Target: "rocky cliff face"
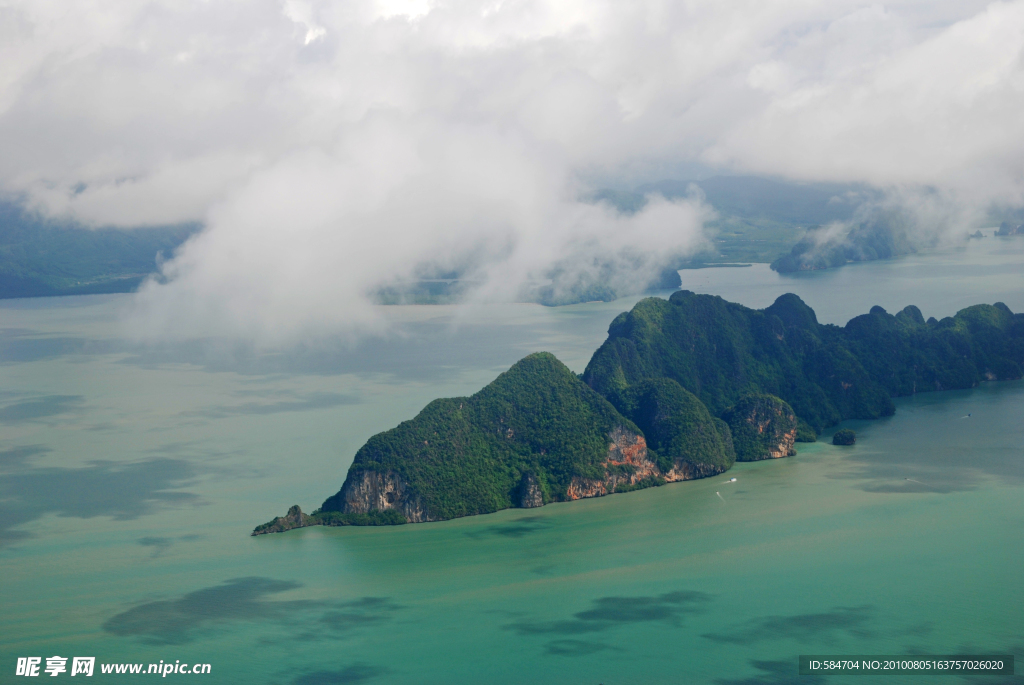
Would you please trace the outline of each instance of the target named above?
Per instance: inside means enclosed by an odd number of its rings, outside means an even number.
[[[779,398],[772,395],[762,394],[752,394],[744,397],[732,408],[726,414],[725,418],[731,430],[738,461],[751,461],[791,456],[795,454],[794,446],[797,434],[798,421],[791,407]]]
[[[610,443],[607,457],[605,461],[605,476],[600,479],[573,478],[566,493],[566,498],[572,500],[605,495],[614,492],[619,485],[633,485],[662,475],[654,462],[649,459],[646,441],[644,437],[618,427],[609,436]]]
[[[520,485],[519,494],[517,505],[521,508],[536,508],[544,505],[543,494],[539,483],[536,477],[533,473],[528,473],[524,475]]]
[[[347,514],[367,514],[373,511],[384,511],[393,509],[402,513],[409,522],[420,522],[438,520],[425,512],[420,500],[411,493],[407,483],[399,476],[392,472],[380,473],[375,470],[351,471],[339,495],[344,502],[341,512]]]
[[[682,459],[677,460],[668,472],[663,472],[649,454],[645,438],[619,427],[609,435],[610,443],[604,479],[573,478],[565,497],[570,500],[601,496],[647,484],[682,481],[711,476],[724,472],[726,468],[709,465],[696,465]]]
[[[667,473],[660,470],[657,463],[650,457],[644,436],[618,426],[610,434],[604,477],[599,479],[573,478],[564,496],[568,500],[601,496],[624,490],[662,482],[671,482],[704,477],[720,473],[725,469],[700,469],[687,462],[680,461]],[[343,501],[342,512],[346,514],[364,514],[392,509],[401,512],[410,523],[440,520],[426,510],[404,480],[394,472],[352,471],[339,494]],[[513,505],[522,508],[533,508],[543,506],[545,502],[540,482],[533,473],[527,473],[523,477],[517,492],[513,498]]]

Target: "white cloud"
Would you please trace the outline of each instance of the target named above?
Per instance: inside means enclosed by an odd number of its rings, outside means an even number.
[[[573,2],[569,0],[286,0],[89,0],[10,0],[0,13],[0,190],[25,196],[38,207],[96,224],[132,225],[201,220],[208,229],[165,266],[167,283],[148,285],[139,296],[140,315],[155,331],[215,329],[270,339],[373,322],[365,294],[388,279],[408,277],[426,266],[477,267],[487,295],[499,295],[559,264],[586,270],[596,262],[633,263],[695,248],[705,214],[696,199],[672,205],[653,201],[641,215],[627,218],[575,200],[593,183],[639,184],[686,165],[803,179],[866,182],[926,214],[939,206],[962,218],[993,201],[1021,204],[1023,196],[1024,3],[900,1],[881,5],[851,0]]]
[[[309,3],[298,0],[284,0],[283,13],[294,22],[304,28],[306,32],[303,41],[304,45],[308,45],[314,41],[323,38],[326,34],[326,28],[315,23],[313,16],[313,11]]]

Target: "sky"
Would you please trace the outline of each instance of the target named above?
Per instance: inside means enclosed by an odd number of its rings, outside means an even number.
[[[325,2],[294,0],[0,0],[0,192],[42,213],[91,225],[141,226],[196,221],[205,225],[135,297],[135,324],[151,335],[230,335],[273,344],[298,338],[373,330],[382,323],[369,298],[381,285],[455,269],[480,283],[477,299],[512,299],[522,287],[560,273],[573,279],[610,263],[622,278],[635,278],[706,245],[712,211],[698,193],[671,202],[655,198],[635,216],[579,200],[597,187],[627,188],[659,179],[734,174],[873,185],[932,225],[971,221],[992,205],[1024,205],[1024,2],[910,1],[877,4],[839,0],[722,1],[368,0]]]

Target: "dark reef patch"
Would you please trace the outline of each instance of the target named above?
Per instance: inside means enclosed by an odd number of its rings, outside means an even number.
[[[873,608],[869,606],[839,607],[827,612],[786,616],[775,615],[753,619],[727,633],[710,633],[701,635],[707,639],[722,643],[745,644],[767,640],[790,639],[806,641],[831,641],[836,633],[844,633],[851,636],[862,638],[875,635],[868,627],[873,619]]]
[[[25,467],[29,459],[35,456],[52,451],[51,449],[41,445],[30,445],[6,449],[7,450],[0,450],[0,471],[16,470]]]
[[[231,621],[266,621],[281,620],[298,611],[308,611],[314,604],[308,600],[290,601],[266,601],[267,597],[302,587],[300,583],[256,577],[231,579],[220,585],[195,591],[173,600],[163,600],[140,604],[107,620],[102,627],[105,632],[122,637],[140,637],[142,641],[151,644],[185,644],[194,640],[199,632],[215,623]]]
[[[603,651],[611,649],[609,646],[601,643],[578,640],[565,639],[552,641],[547,644],[545,650],[547,654],[558,656],[578,657],[587,656]]]
[[[798,676],[798,659],[795,654],[790,660],[750,660],[749,664],[762,673],[748,678],[732,679],[716,679],[715,682],[719,685],[825,685],[829,680],[823,676],[812,675]]]
[[[110,618],[101,626],[105,632],[122,637],[137,637],[147,644],[188,644],[220,625],[231,622],[258,622],[285,625],[294,633],[294,628],[308,629],[311,624],[318,624],[321,629],[314,632],[303,632],[295,637],[306,639],[323,637],[323,628],[336,635],[361,626],[386,620],[399,607],[385,598],[366,597],[347,602],[302,600],[273,600],[274,596],[303,587],[301,583],[260,577],[246,577],[227,580],[220,585],[200,589],[173,599],[142,603]]]
[[[160,556],[174,545],[178,541],[192,541],[200,538],[202,536],[195,534],[188,534],[186,535],[171,537],[149,536],[138,539],[138,544],[144,547],[149,547],[153,548],[152,558],[155,558]]]
[[[27,457],[47,451],[42,448],[16,448],[22,450],[10,458],[17,468],[5,474],[0,484],[0,545],[27,537],[25,533],[11,529],[51,513],[62,517],[85,518],[109,516],[116,520],[132,520],[166,506],[198,505],[203,501],[195,494],[178,490],[193,483],[201,471],[192,462],[180,459],[161,458],[135,462],[93,461],[83,468],[39,467],[26,466]]]
[[[333,608],[322,615],[318,620],[320,624],[335,633],[346,632],[365,625],[377,623],[390,619],[393,613],[402,607],[393,603],[388,598],[374,597],[364,597],[357,600],[341,603],[332,603]]]
[[[33,421],[74,412],[80,410],[84,402],[84,397],[77,395],[51,395],[9,404],[0,409],[0,423],[11,425],[26,421]]]
[[[658,622],[679,627],[684,615],[701,612],[711,599],[706,593],[689,591],[677,591],[655,596],[623,597],[605,597],[594,600],[592,608],[577,613],[569,620],[542,622],[520,621],[503,627],[523,635],[548,634],[574,635],[603,632],[622,625]]]
[[[384,668],[358,663],[336,671],[317,671],[304,674],[297,677],[292,681],[294,685],[352,685],[369,681],[387,672]]]
[[[497,536],[511,538],[521,538],[527,535],[547,529],[551,526],[546,517],[538,516],[529,516],[516,519],[507,523],[488,526],[478,530],[467,532],[467,537],[477,539],[492,536]]]

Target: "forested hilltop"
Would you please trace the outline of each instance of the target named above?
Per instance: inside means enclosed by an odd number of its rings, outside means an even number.
[[[917,307],[909,306],[893,316],[878,306],[842,326],[818,324],[814,311],[794,294],[783,295],[765,310],[754,310],[714,296],[678,291],[669,299],[647,298],[611,322],[608,338],[592,357],[583,375],[578,377],[548,352],[529,355],[472,397],[434,400],[414,419],[373,437],[358,451],[341,490],[310,516],[297,509],[255,529],[254,535],[309,525],[376,525],[437,520],[615,493],[723,473],[736,461],[790,456],[796,440],[814,440],[818,431],[848,418],[871,419],[894,414],[893,397],[921,392],[974,387],[983,380],[1021,379],[1024,362],[1024,314],[1014,314],[1003,304],[969,306],[952,317],[925,320]]]
[[[818,324],[814,311],[794,294],[783,295],[765,310],[755,310],[712,296],[678,291],[668,300],[647,298],[612,322],[607,340],[592,357],[583,375],[585,383],[609,398],[633,384],[648,378],[672,378],[698,396],[714,414],[720,413],[750,391],[775,394],[789,403],[800,417],[818,430],[849,418],[870,419],[893,414],[892,398],[922,391],[971,388],[983,380],[1020,379],[1024,353],[1024,316],[1012,313],[1005,304],[972,306],[941,320],[925,320],[917,307],[909,306],[893,316],[878,306],[848,322],[845,327]]]

